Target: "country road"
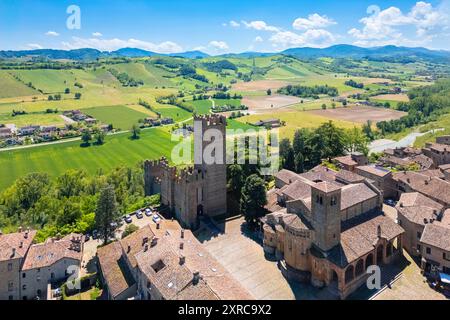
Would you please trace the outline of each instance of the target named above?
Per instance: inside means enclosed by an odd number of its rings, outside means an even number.
[[[392,149],[413,146],[417,138],[425,135],[429,133],[433,133],[444,130],[443,128],[439,129],[431,130],[424,133],[414,132],[401,139],[397,141],[386,139],[381,139],[373,141],[369,146],[370,153],[377,153],[382,152],[387,149]]]

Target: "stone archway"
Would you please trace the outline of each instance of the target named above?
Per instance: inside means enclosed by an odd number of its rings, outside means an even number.
[[[197,216],[199,217],[204,216],[204,209],[203,204],[202,206],[201,204],[197,206]]]
[[[351,282],[352,280],[353,282],[354,276],[354,269],[353,265],[351,265],[346,269],[345,274],[345,283],[347,284]]]
[[[376,261],[377,265],[379,265],[383,264],[384,254],[384,247],[382,244],[377,247],[377,252]]]
[[[364,272],[364,261],[365,260],[361,259],[357,262],[355,269],[355,276],[357,277],[363,274]]]
[[[366,269],[374,264],[374,257],[372,253],[368,255],[366,259],[366,264],[365,262]]]

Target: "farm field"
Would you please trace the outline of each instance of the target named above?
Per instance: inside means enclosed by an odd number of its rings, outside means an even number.
[[[319,110],[307,111],[318,116],[328,117],[326,118],[336,119],[358,123],[365,123],[369,120],[376,123],[376,122],[388,120],[399,119],[407,114],[404,112],[384,108],[364,107],[352,107],[350,108],[342,108],[322,110]]]
[[[21,96],[36,95],[40,93],[13,78],[8,72],[1,70],[0,73],[0,98],[5,98]]]
[[[91,146],[86,148],[80,147],[81,141],[70,142],[44,146],[34,148],[0,152],[0,192],[12,184],[17,178],[32,172],[45,172],[54,177],[59,175],[70,169],[81,169],[93,175],[99,169],[108,171],[119,166],[132,166],[146,159],[157,159],[163,156],[170,158],[170,155],[175,142],[171,142],[170,135],[165,128],[143,130],[139,140],[131,140],[129,133],[122,134],[111,136],[107,136],[105,145],[99,146]]]
[[[123,105],[117,106],[110,106],[90,108],[84,110],[85,113],[95,118],[105,124],[112,124],[115,129],[128,130],[135,124],[137,124],[140,119],[144,119],[148,117],[148,115],[144,113],[134,110]]]
[[[280,95],[275,94],[270,96],[267,95],[263,96],[255,96],[245,97],[242,99],[242,103],[249,107],[249,113],[260,113],[269,112],[289,106],[294,105],[301,102],[302,99],[297,97],[292,96]]]
[[[287,125],[280,128],[280,134],[282,138],[293,138],[294,134],[297,129],[304,128],[314,128],[319,126],[325,122],[332,120],[338,127],[345,128],[351,128],[360,126],[361,124],[353,122],[341,120],[336,120],[332,118],[314,114],[311,112],[300,112],[293,111],[289,112],[283,112],[275,114],[258,114],[246,116],[236,120],[242,123],[254,123],[260,120],[265,120],[275,118],[279,119]]]
[[[409,101],[409,97],[405,94],[384,94],[386,95],[381,95],[370,97],[375,100],[392,101],[403,102],[407,102]]]
[[[0,123],[9,124],[13,124],[17,127],[22,127],[30,125],[40,125],[47,126],[49,125],[62,126],[66,123],[61,116],[57,114],[38,113],[40,114],[33,114],[19,115],[14,117],[9,114],[0,114]]]

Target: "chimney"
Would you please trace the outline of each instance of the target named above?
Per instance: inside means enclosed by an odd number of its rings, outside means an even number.
[[[158,242],[158,238],[154,237],[151,242],[151,247],[152,247],[156,246]]]
[[[12,248],[12,253],[11,258],[14,258],[16,254],[16,248]]]
[[[378,239],[379,238],[381,238],[382,234],[382,232],[381,225],[378,225],[377,230]]]
[[[20,233],[22,233],[22,226],[19,226],[18,231]]]
[[[196,285],[199,283],[200,279],[200,272],[197,271],[193,273],[193,284]]]
[[[181,232],[181,239],[184,239],[184,229],[182,229]]]
[[[428,224],[428,219],[424,218],[424,224]]]
[[[180,256],[180,260],[179,264],[182,265],[186,264],[185,263],[185,259],[186,261],[185,256]]]
[[[157,223],[156,225],[156,229],[159,230],[160,228],[160,223]]]
[[[427,180],[425,180],[425,185],[429,185],[429,181]]]
[[[19,248],[23,248],[23,241],[21,241],[19,247]]]
[[[144,245],[144,252],[147,252],[149,247],[147,243]]]
[[[24,238],[27,239],[28,239],[28,231],[26,231],[24,235]]]
[[[184,244],[185,243],[181,242],[179,248],[180,246],[180,250],[183,250],[184,248]]]
[[[131,247],[129,244],[127,248],[127,253],[130,253],[131,251]]]

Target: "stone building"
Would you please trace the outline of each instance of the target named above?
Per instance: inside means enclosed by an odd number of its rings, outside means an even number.
[[[405,230],[405,234],[403,238],[403,246],[411,256],[421,256],[421,248],[420,241],[426,225],[440,219],[443,212],[442,213],[444,206],[436,202],[417,192],[412,193],[406,193],[402,194],[396,207],[398,214],[398,224]]]
[[[441,166],[439,165],[449,164],[450,162],[450,146],[446,144],[432,143],[427,143],[425,148],[422,149],[424,155],[430,157],[433,161],[436,167]]]
[[[31,246],[25,259],[21,272],[21,296],[23,300],[30,300],[38,298],[44,301],[47,297],[49,285],[63,283],[70,277],[77,279],[79,275],[83,253],[84,239],[82,235],[75,234],[71,234],[59,240],[51,239],[42,244],[36,244]]]
[[[199,217],[203,215],[211,216],[225,215],[227,211],[226,188],[227,179],[226,174],[226,118],[218,115],[194,117],[194,153],[195,165],[190,167],[181,169],[170,166],[166,159],[145,162],[145,176],[146,190],[148,194],[161,193],[161,203],[169,208],[172,214],[187,228],[196,229],[199,224]],[[203,155],[210,142],[205,134],[209,129],[218,130],[222,136],[222,140],[216,142],[223,148],[221,152],[215,149],[217,156],[222,155],[221,159],[216,160],[214,164],[209,164]]]
[[[428,274],[434,270],[438,272],[450,275],[450,227],[441,223],[433,223],[425,225],[424,231],[420,240],[422,257],[421,262],[421,267],[425,274]]]
[[[368,158],[363,154],[358,152],[355,152],[351,154],[346,156],[338,157],[334,159],[333,158],[333,162],[337,164],[339,167],[348,171],[354,172],[357,166],[365,166],[369,164]]]
[[[368,165],[370,166],[361,166],[356,168],[355,172],[360,175],[372,181],[377,188],[382,191],[384,198],[391,198],[397,195],[396,189],[393,183],[392,178],[392,173],[388,170],[381,167]]]
[[[436,143],[440,144],[449,145],[450,145],[450,135],[446,135],[448,136],[441,136],[436,138]]]
[[[293,182],[296,192],[291,193],[294,199],[286,199],[285,208],[277,212],[268,215],[262,219],[264,236],[264,249],[266,253],[274,255],[278,260],[283,274],[289,279],[304,282],[308,282],[317,287],[327,287],[334,294],[343,300],[347,297],[365,282],[368,276],[366,270],[370,265],[389,263],[402,254],[402,238],[404,230],[381,212],[383,193],[367,180],[362,183],[350,184],[341,184],[337,181],[307,181],[299,178]],[[281,198],[290,185],[286,185],[279,192]],[[289,174],[285,171],[276,180],[283,180]]]
[[[21,292],[21,279],[20,272],[26,256],[35,236],[36,231],[28,231],[3,235],[0,231],[0,300],[18,300],[22,299]]]
[[[111,300],[125,300],[129,299],[150,300],[245,300],[251,300],[255,298],[202,246],[190,230],[182,229],[176,221],[163,220],[155,226],[148,225],[123,239],[98,249],[98,259],[101,273],[106,293]]]

